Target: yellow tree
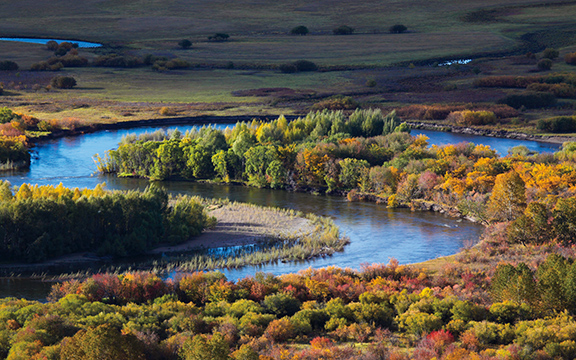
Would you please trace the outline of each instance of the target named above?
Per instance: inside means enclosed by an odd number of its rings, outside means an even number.
[[[511,171],[506,173],[498,175],[495,180],[495,184],[488,203],[488,212],[491,218],[498,221],[508,221],[516,219],[523,211],[526,205],[525,183],[516,171]]]

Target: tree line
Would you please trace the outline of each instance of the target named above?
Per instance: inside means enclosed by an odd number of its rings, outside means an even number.
[[[199,235],[205,227],[215,224],[215,220],[207,215],[203,206],[194,198],[182,196],[175,198],[169,197],[165,190],[153,185],[142,192],[104,191],[100,185],[93,190],[85,189],[46,186],[32,186],[24,184],[14,191],[8,182],[0,181],[0,258],[9,261],[19,261],[36,262],[71,253],[85,251],[92,251],[100,255],[123,256],[143,253],[162,242],[176,244],[187,240],[192,236]]]

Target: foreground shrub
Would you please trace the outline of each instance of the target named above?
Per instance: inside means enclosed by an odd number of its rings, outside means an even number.
[[[70,89],[76,86],[77,84],[76,80],[72,77],[68,76],[58,76],[51,79],[51,86],[55,88],[66,89]]]
[[[539,108],[548,107],[556,104],[557,101],[555,96],[553,94],[545,92],[528,92],[526,93],[509,95],[502,99],[497,102],[501,104],[505,104],[517,109],[523,107],[531,109],[535,108]]]
[[[307,35],[309,32],[308,27],[300,25],[302,26],[293,27],[295,28],[291,29],[290,34],[295,35],[302,35],[300,36]]]
[[[397,24],[390,27],[389,30],[390,33],[398,34],[403,33],[407,31],[407,27],[405,25],[399,24]]]
[[[336,35],[349,35],[353,33],[354,31],[354,29],[348,26],[344,25],[333,30],[333,34]]]

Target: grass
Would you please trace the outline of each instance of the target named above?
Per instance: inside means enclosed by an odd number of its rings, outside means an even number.
[[[390,66],[394,64],[425,64],[424,60],[462,58],[509,51],[521,45],[521,36],[534,32],[533,43],[541,46],[566,45],[576,37],[571,15],[576,6],[569,2],[543,5],[535,0],[474,2],[450,0],[439,5],[422,0],[410,3],[372,0],[356,2],[322,0],[312,3],[299,0],[294,2],[196,1],[173,0],[162,4],[141,0],[123,2],[87,0],[81,4],[44,2],[37,0],[0,3],[0,19],[3,24],[3,36],[51,37],[103,42],[108,47],[94,50],[80,50],[80,55],[93,59],[99,54],[114,52],[136,55],[153,54],[184,59],[192,63],[221,67],[231,61],[237,69],[227,70],[197,69],[156,73],[150,69],[74,68],[60,72],[78,79],[78,89],[63,91],[30,91],[32,87],[47,86],[54,73],[0,73],[0,79],[6,91],[0,99],[0,104],[45,120],[75,117],[94,122],[116,122],[160,117],[158,110],[164,106],[171,107],[178,116],[217,115],[270,115],[306,113],[315,102],[324,97],[336,94],[352,95],[361,103],[389,108],[415,103],[458,102],[494,102],[504,95],[501,90],[478,90],[471,87],[473,65],[482,67],[482,75],[500,72],[518,74],[532,71],[535,65],[514,66],[496,59],[493,64],[482,62],[451,69],[443,68]],[[0,42],[1,59],[15,60],[23,69],[52,55],[43,45]],[[274,70],[242,70],[238,68],[267,69],[303,58],[336,71],[292,74],[283,74]],[[308,93],[312,96],[235,96],[239,91],[263,88],[288,88]],[[482,9],[493,11],[495,21],[467,22],[463,18]],[[355,28],[355,34],[347,36],[333,36],[332,29],[345,24]],[[227,42],[207,42],[207,36],[224,31],[232,36]],[[287,33],[296,25],[305,25],[312,31],[306,36],[292,36]],[[406,24],[409,31],[404,34],[390,34],[387,28],[396,23]],[[191,49],[181,50],[176,43],[182,39],[189,39],[194,43]],[[568,69],[561,61],[556,61],[553,71]],[[377,81],[373,89],[365,86],[368,79]],[[445,85],[456,86],[456,91],[443,91]]]

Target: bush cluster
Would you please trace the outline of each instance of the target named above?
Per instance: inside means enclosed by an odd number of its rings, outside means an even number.
[[[313,62],[305,60],[299,60],[292,63],[283,64],[279,66],[279,70],[284,73],[306,72],[311,71],[316,71],[318,70],[318,66]]]
[[[540,108],[549,107],[555,105],[557,101],[556,97],[552,93],[544,92],[529,92],[521,94],[513,94],[509,95],[502,99],[498,101],[498,103],[507,105],[516,109],[523,107],[530,109],[536,108]]]
[[[537,124],[537,128],[542,131],[546,132],[555,133],[572,133],[576,132],[576,117],[572,116],[560,116],[547,119],[542,119],[538,120]]]
[[[102,55],[93,60],[93,66],[102,67],[112,67],[131,68],[141,66],[145,64],[140,58],[132,56],[128,56],[116,54],[110,54],[108,55]]]
[[[346,25],[343,25],[339,27],[334,29],[333,32],[334,35],[351,35],[354,31],[354,29],[353,28]]]

